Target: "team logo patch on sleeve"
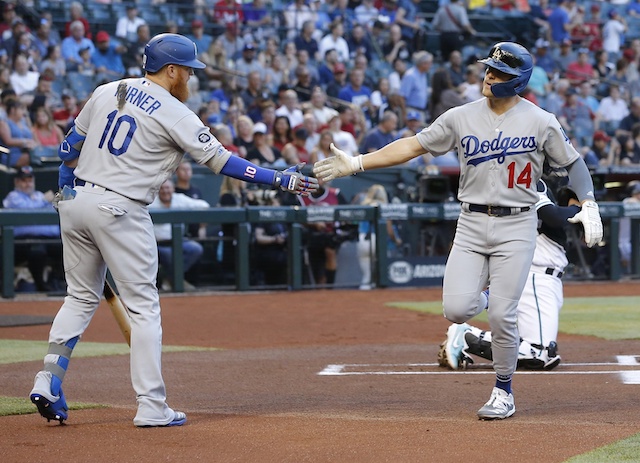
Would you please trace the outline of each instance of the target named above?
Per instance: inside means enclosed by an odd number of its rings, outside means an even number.
[[[210,141],[211,140],[211,136],[210,135],[205,133],[201,133],[198,137],[198,140],[202,143],[206,143]]]

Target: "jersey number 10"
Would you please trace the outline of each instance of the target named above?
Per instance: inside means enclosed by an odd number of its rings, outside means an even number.
[[[115,156],[118,156],[126,152],[137,128],[136,122],[134,118],[128,115],[121,115],[116,121],[115,117],[119,111],[113,110],[107,117],[108,121],[105,128],[98,146],[101,150],[104,145],[105,141],[107,141],[107,147],[110,153]],[[125,129],[128,126],[128,130],[120,147],[115,147],[114,142],[117,134],[121,129]]]
[[[516,163],[512,161],[507,167],[509,175],[508,180],[508,188],[514,188],[515,184],[521,185],[525,185],[528,190],[531,185],[532,181],[531,172],[531,164],[532,163],[528,162],[516,178]]]

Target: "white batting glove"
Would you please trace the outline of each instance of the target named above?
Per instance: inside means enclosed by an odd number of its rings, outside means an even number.
[[[364,170],[362,163],[362,154],[355,157],[350,156],[343,151],[339,149],[332,143],[330,148],[334,156],[329,157],[315,163],[313,169],[313,171],[317,178],[326,182],[336,178],[347,176]]]
[[[600,242],[603,236],[603,227],[599,211],[599,207],[595,201],[588,200],[583,203],[582,202],[581,211],[567,220],[571,223],[577,223],[581,222],[583,224],[586,244],[590,248]]]

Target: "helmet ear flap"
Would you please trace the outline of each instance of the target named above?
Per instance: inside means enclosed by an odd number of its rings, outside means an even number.
[[[532,74],[533,66],[533,60],[528,50],[521,45],[513,42],[499,42],[492,47],[488,57],[477,62],[479,62],[496,69],[506,74],[514,76],[514,78],[506,82],[491,85],[492,94],[500,98],[514,96],[524,91]]]

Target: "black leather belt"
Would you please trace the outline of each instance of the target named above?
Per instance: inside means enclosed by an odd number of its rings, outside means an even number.
[[[86,181],[76,178],[75,181],[75,186],[84,186],[88,183]],[[93,183],[89,182],[89,185],[98,187],[102,188],[106,191],[112,192],[113,191],[109,189]]]
[[[506,216],[519,214],[519,213],[528,211],[532,208],[529,206],[520,208],[516,207],[490,206],[484,205],[468,204],[469,211],[473,212],[477,212],[484,213],[490,216]]]
[[[556,270],[557,269],[552,268],[548,268],[545,270],[545,274],[555,276],[561,279],[564,274],[564,272]]]

